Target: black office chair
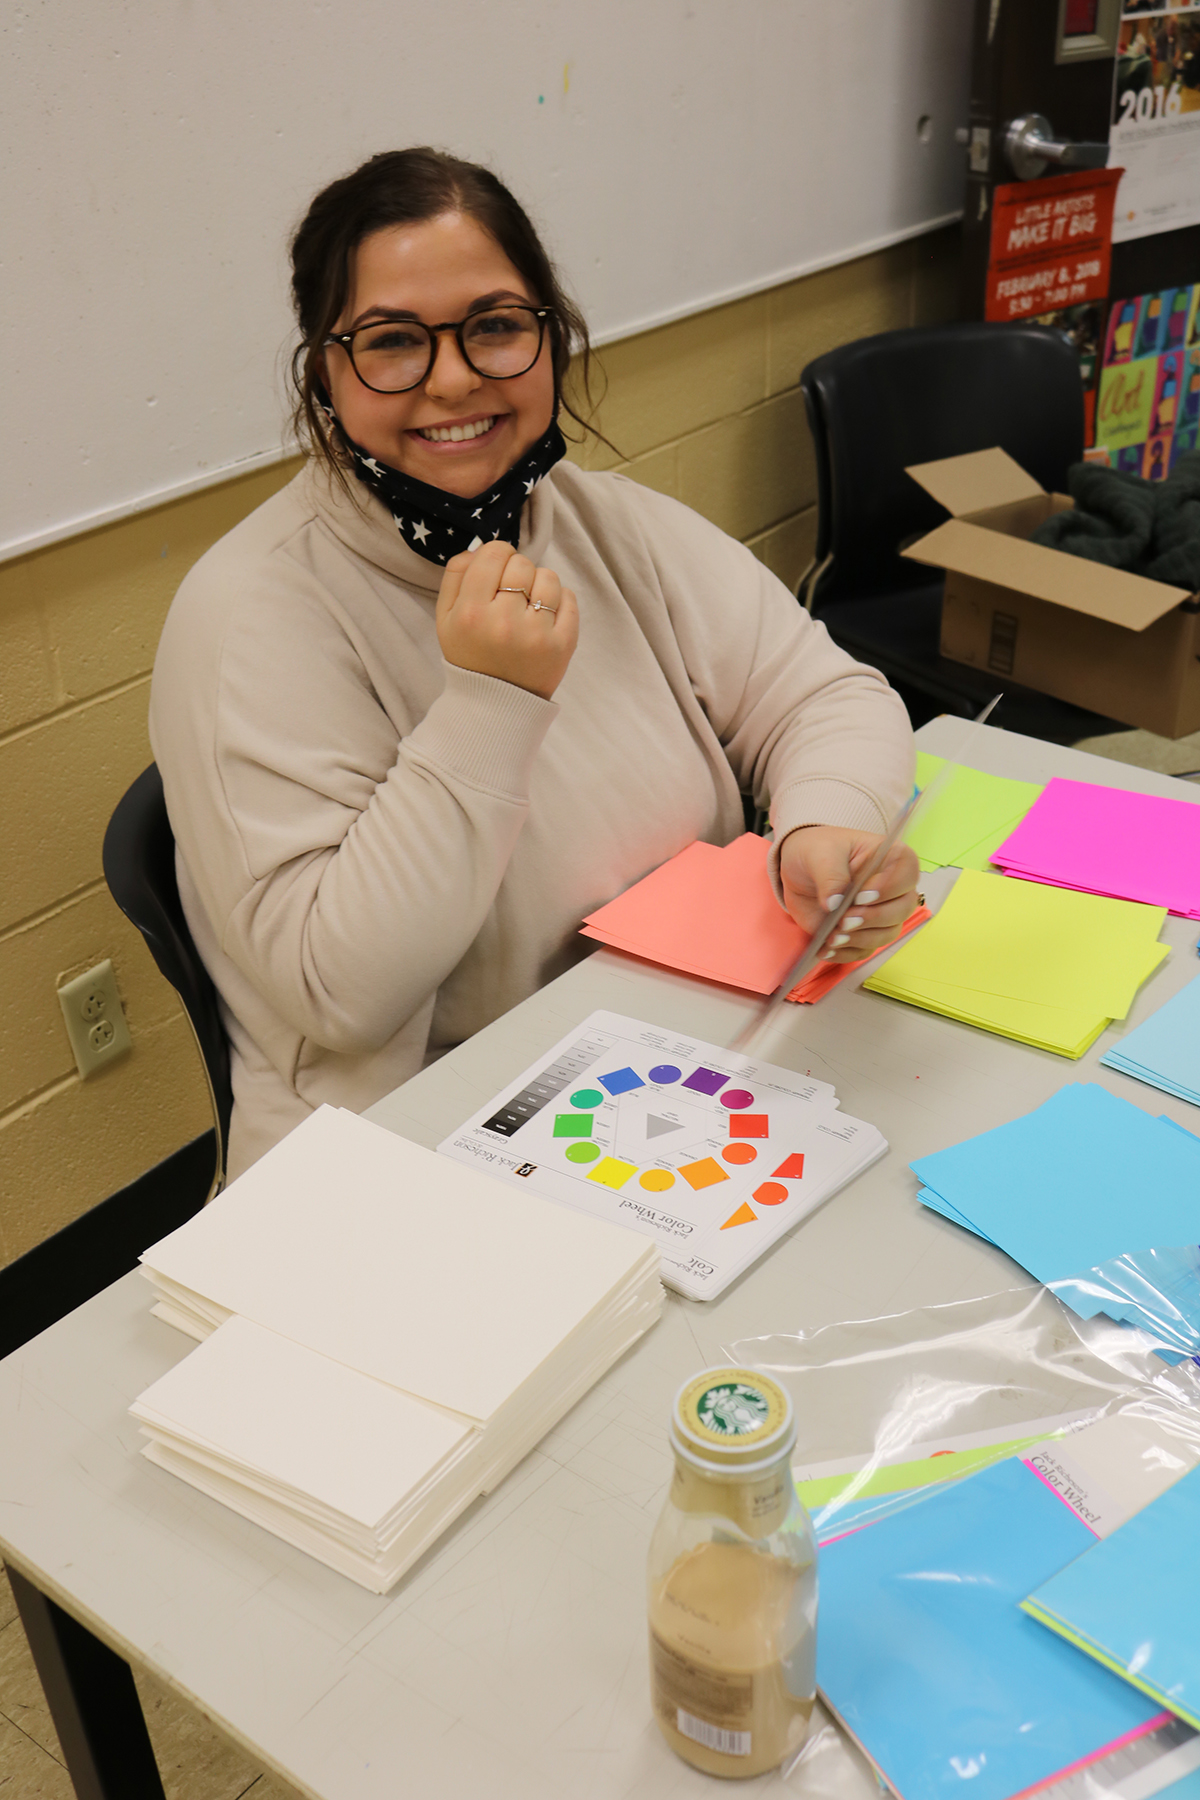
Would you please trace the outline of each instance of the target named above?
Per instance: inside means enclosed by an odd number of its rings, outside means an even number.
[[[893,331],[849,343],[808,363],[800,379],[815,451],[818,487],[818,530],[814,557],[798,595],[847,652],[881,670],[906,700],[915,726],[942,710],[970,717],[1004,684],[1005,697],[992,723],[1064,743],[1120,727],[1114,722],[941,657],[939,646],[943,578],[926,566],[902,559],[899,549],[943,522],[947,514],[905,471],[908,466],[999,445],[1049,491],[1065,491],[1067,470],[1083,453],[1084,409],[1078,359],[1063,335],[1044,327],[971,322]]]
[[[161,973],[179,994],[195,1036],[209,1086],[215,1121],[216,1161],[211,1192],[215,1194],[224,1183],[232,1102],[229,1043],[220,1017],[215,988],[196,950],[181,907],[175,869],[175,842],[166,810],[162,779],[153,762],[130,786],[116,807],[105,834],[102,855],[104,875],[114,901],[140,931]]]

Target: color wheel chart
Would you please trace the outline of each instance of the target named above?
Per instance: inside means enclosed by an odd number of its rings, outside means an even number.
[[[832,1086],[771,1065],[755,1064],[713,1045],[681,1039],[638,1021],[599,1011],[441,1144],[441,1153],[534,1188],[550,1199],[617,1220],[656,1238],[662,1247],[664,1282],[695,1298],[712,1298],[799,1220],[887,1148],[875,1128],[842,1115]]]

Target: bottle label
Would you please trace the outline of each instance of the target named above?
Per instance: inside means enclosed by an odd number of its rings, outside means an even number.
[[[730,1454],[745,1461],[746,1454],[758,1448],[765,1451],[791,1437],[791,1403],[785,1391],[767,1377],[743,1368],[708,1369],[685,1384],[675,1400],[675,1429],[709,1461],[714,1450],[717,1464],[725,1465]]]
[[[679,1707],[676,1714],[676,1727],[680,1734],[693,1740],[713,1751],[732,1756],[750,1756],[752,1746],[750,1732],[727,1730],[695,1717]]]
[[[738,1437],[757,1432],[768,1420],[771,1410],[770,1402],[763,1392],[745,1382],[723,1382],[708,1388],[696,1399],[695,1409],[700,1424],[717,1436]]]
[[[744,1748],[723,1752],[736,1755],[750,1755],[752,1738],[748,1729],[754,1706],[753,1676],[731,1673],[701,1665],[670,1647],[656,1631],[651,1632],[652,1687],[655,1707],[661,1715],[681,1733],[718,1750],[724,1747],[698,1735],[699,1729],[744,1740]],[[684,1717],[692,1721],[695,1730],[679,1722]]]

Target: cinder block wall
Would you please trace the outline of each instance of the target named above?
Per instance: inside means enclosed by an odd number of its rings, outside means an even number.
[[[199,1061],[177,1000],[106,893],[99,860],[103,830],[116,799],[150,759],[146,722],[150,671],[162,621],[179,580],[209,545],[292,476],[295,461],[219,486],[0,566],[0,1191],[0,1265],[12,1260],[206,1129],[211,1121]],[[953,317],[958,236],[947,230],[606,347],[601,359],[608,386],[597,420],[627,461],[594,444],[571,452],[589,467],[616,467],[696,508],[749,546],[792,588],[807,562],[815,528],[815,475],[797,382],[803,363],[826,349],[872,332]],[[111,956],[135,1045],[130,1056],[84,1084],[76,1074],[55,991],[60,982]]]

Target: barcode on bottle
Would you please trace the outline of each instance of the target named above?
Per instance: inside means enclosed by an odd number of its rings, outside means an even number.
[[[749,1756],[751,1752],[751,1733],[723,1729],[690,1714],[679,1707],[676,1714],[677,1729],[681,1734],[716,1752],[734,1756]]]

